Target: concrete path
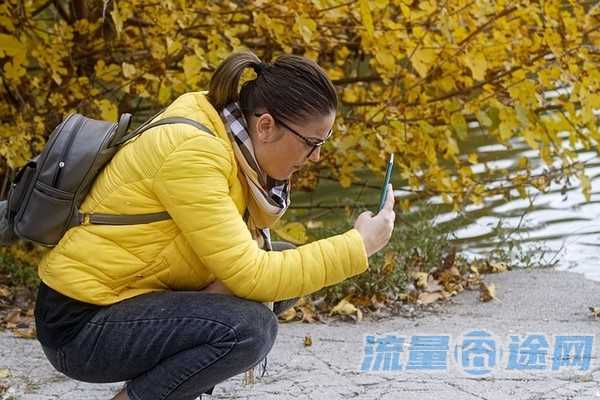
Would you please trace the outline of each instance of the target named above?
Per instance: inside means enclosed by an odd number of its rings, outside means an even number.
[[[210,399],[343,399],[352,398],[367,399],[438,400],[442,399],[463,400],[552,400],[557,399],[600,400],[600,319],[592,317],[589,306],[600,306],[600,283],[587,280],[575,273],[551,271],[514,271],[485,277],[484,281],[496,283],[498,301],[480,303],[477,291],[461,293],[437,312],[416,318],[396,317],[378,321],[364,321],[357,324],[339,321],[326,324],[281,324],[277,341],[269,357],[268,374],[253,385],[244,385],[240,375],[218,385]],[[45,358],[36,341],[16,338],[4,332],[0,336],[0,371],[7,367],[9,374],[0,383],[9,387],[3,399],[36,400],[65,399],[110,399],[122,384],[95,385],[75,382],[54,371]],[[403,346],[403,352],[399,353],[400,370],[361,372],[365,335],[373,335],[376,340],[389,335],[410,344],[416,336],[449,336],[447,358],[438,359],[440,365],[447,364],[448,370],[407,370],[408,365],[425,359],[418,357],[417,346]],[[537,362],[545,361],[548,368],[535,371],[506,368],[510,357],[507,350],[513,336],[523,337],[532,334],[542,335],[547,341],[547,355]],[[491,334],[497,350],[497,366],[481,377],[467,373],[468,367],[482,370],[489,366],[489,353],[479,358],[484,361],[481,368],[455,361],[467,353],[468,346],[461,347],[463,337],[476,329]],[[559,336],[593,336],[593,346],[588,359],[577,359],[577,350],[562,358],[563,365],[552,371],[552,362],[560,363],[561,357],[552,357]],[[312,337],[312,346],[304,347],[304,336]],[[385,369],[386,363],[380,364],[370,369]],[[579,367],[567,365],[578,361],[582,362]]]

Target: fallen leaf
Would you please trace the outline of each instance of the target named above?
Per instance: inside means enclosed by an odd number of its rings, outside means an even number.
[[[410,297],[411,296],[407,293],[401,293],[400,295],[399,293],[398,299],[401,301],[409,301]]]
[[[36,336],[36,332],[34,328],[28,328],[30,329],[22,330],[16,330],[13,332],[15,336],[28,339],[35,339],[37,335]]]
[[[0,379],[4,379],[9,377],[10,376],[10,372],[9,369],[5,368],[0,368]]]
[[[438,282],[443,286],[446,291],[451,292],[459,292],[463,290],[461,283],[462,277],[461,279],[460,273],[456,274],[458,271],[455,266],[441,273]],[[456,271],[452,270],[456,269]]]
[[[424,293],[420,293],[418,299],[418,303],[423,304],[425,305],[430,304],[441,299],[444,299],[444,295],[440,292],[435,292],[431,293],[427,292],[422,292]]]
[[[17,324],[20,319],[20,310],[16,309],[11,311],[10,311],[5,318],[5,321],[8,323]]]
[[[321,319],[319,317],[313,306],[309,304],[306,304],[297,308],[302,312],[302,322],[307,323],[313,323]]]
[[[305,336],[304,339],[304,345],[305,347],[312,346],[312,340],[311,336]]]
[[[487,302],[493,299],[497,299],[495,293],[495,286],[492,282],[489,285],[484,282],[480,282],[480,300],[483,302]]]
[[[446,270],[451,275],[460,277],[461,275],[461,274],[458,268],[454,265],[453,266]]]
[[[492,262],[484,261],[480,267],[479,268],[479,272],[482,273],[496,273],[505,272],[508,270],[508,266],[506,263],[500,262]]]
[[[441,284],[430,275],[428,281],[427,287],[426,290],[433,293],[436,292],[443,290],[444,288]]]
[[[596,317],[600,318],[600,307],[589,307],[589,309],[592,313],[593,316]]]
[[[416,287],[422,289],[427,289],[428,275],[430,275],[426,272],[417,272],[412,276],[414,276],[415,284]]]
[[[256,383],[254,372],[254,368],[251,368],[245,372],[244,380],[244,384],[248,385],[252,385]]]
[[[351,303],[345,299],[342,299],[329,313],[330,316],[336,314],[343,315],[352,316],[356,315],[358,321],[362,320],[362,312],[355,306]]]
[[[378,294],[374,294],[371,298],[371,305],[377,310],[381,308],[385,305],[385,296],[382,296],[382,299],[380,300],[377,295]]]
[[[295,319],[297,315],[297,314],[296,310],[292,307],[281,314],[280,313],[278,317],[281,321],[285,322],[289,322]]]

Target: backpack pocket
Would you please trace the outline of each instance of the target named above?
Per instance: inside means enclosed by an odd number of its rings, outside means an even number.
[[[14,228],[12,218],[9,217],[8,212],[8,200],[0,201],[0,245],[10,245],[19,238],[14,232]]]
[[[57,189],[45,184],[38,180],[30,196],[27,200],[28,203],[35,204],[35,207],[24,207],[15,219],[15,232],[21,237],[49,246],[55,245],[63,235],[67,227],[64,221],[69,221],[72,212],[74,195],[70,193]]]
[[[19,170],[13,182],[8,195],[8,207],[9,215],[12,219],[16,215],[23,204],[23,202],[28,191],[29,191],[37,169],[37,162],[30,161]]]

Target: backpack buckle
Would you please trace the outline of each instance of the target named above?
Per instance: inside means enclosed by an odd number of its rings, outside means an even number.
[[[80,225],[90,225],[90,214],[86,213],[80,213]]]

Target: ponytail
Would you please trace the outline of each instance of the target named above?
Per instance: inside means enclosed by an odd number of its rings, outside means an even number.
[[[232,54],[221,63],[213,75],[210,82],[208,98],[210,102],[216,110],[221,111],[226,105],[239,100],[239,84],[241,76],[245,68],[250,67],[255,69],[259,68],[262,64],[261,60],[254,54],[250,52],[240,52]]]

